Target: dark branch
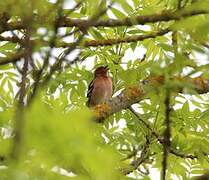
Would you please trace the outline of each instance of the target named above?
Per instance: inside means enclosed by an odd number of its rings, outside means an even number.
[[[22,50],[14,54],[9,55],[6,57],[4,57],[0,58],[0,65],[5,65],[10,63],[14,63],[18,61],[25,56],[26,52],[25,50]]]
[[[165,103],[165,125],[166,127],[164,132],[163,149],[163,153],[162,170],[162,180],[166,180],[166,175],[168,159],[168,154],[170,150],[171,142],[170,143],[171,132],[171,128],[170,113],[171,109],[170,108],[170,90],[168,89],[166,89],[166,95],[164,105]]]
[[[190,10],[190,11],[181,9],[183,10],[179,10],[172,12],[169,10],[163,11],[160,13],[149,15],[139,16],[132,18],[126,18],[122,20],[117,20],[113,19],[96,21],[90,26],[99,27],[108,27],[125,26],[140,25],[138,24],[143,25],[147,23],[153,23],[161,21],[165,21],[178,20],[182,18],[197,15],[202,14],[206,14],[209,12],[202,10]],[[60,27],[72,27],[74,26],[79,27],[87,24],[89,20],[73,19],[67,18],[63,18],[61,22],[60,23]]]
[[[28,104],[33,98],[34,97],[35,97],[39,84],[42,74],[45,69],[46,68],[47,68],[49,64],[49,60],[51,56],[51,53],[55,45],[58,31],[58,23],[62,15],[62,8],[63,2],[60,0],[58,0],[56,4],[56,6],[58,6],[57,14],[57,18],[56,19],[53,27],[54,29],[53,33],[54,33],[50,40],[49,45],[50,49],[48,50],[44,59],[43,60],[43,65],[40,70],[39,69],[36,73],[36,76],[34,82],[32,94],[30,95],[28,99]]]
[[[156,32],[152,32],[148,34],[135,36],[129,36],[122,38],[114,39],[100,40],[96,40],[88,41],[84,42],[84,46],[86,47],[93,46],[91,47],[97,46],[95,47],[100,46],[105,46],[118,44],[123,43],[127,43],[140,41],[150,38],[155,38],[155,37],[164,35],[170,31],[167,29],[163,30],[161,30]]]
[[[24,58],[24,61],[22,73],[21,84],[19,92],[20,92],[19,96],[19,100],[16,108],[15,119],[15,125],[14,132],[13,145],[11,155],[12,159],[18,161],[21,153],[21,151],[23,140],[23,131],[25,118],[24,117],[24,100],[26,97],[26,82],[28,69],[29,59],[31,55],[31,51],[30,47],[29,49],[30,45],[26,51],[27,52]]]
[[[155,137],[158,141],[159,142],[162,144],[163,144],[163,139],[159,136],[161,135],[158,135],[156,131],[146,122],[142,119],[141,118],[139,114],[131,107],[129,107],[130,111],[134,114],[141,123],[145,125],[148,130],[150,131],[153,136],[155,136]]]
[[[78,46],[80,47],[90,47],[105,46],[109,46],[118,44],[122,43],[126,43],[142,41],[146,39],[153,38],[164,35],[169,32],[169,29],[163,29],[165,30],[160,30],[155,32],[151,32],[147,34],[142,35],[128,36],[115,39],[113,37],[113,39],[95,40],[86,40],[82,42],[83,43]],[[8,41],[16,43],[24,43],[24,41],[18,38],[14,37],[6,37],[0,36],[0,40],[3,41]],[[74,43],[59,42],[55,43],[55,42],[53,43],[53,47],[60,48],[58,47],[67,48],[74,46]],[[48,46],[52,47],[52,43],[47,41],[41,40],[31,40],[31,43],[34,44],[40,44],[44,46]],[[52,38],[53,40],[54,41],[55,41],[56,38]]]
[[[129,108],[131,112],[135,115],[140,122],[146,126],[146,127],[150,132],[157,140],[159,143],[163,145],[164,143],[164,141],[157,132],[153,129],[152,128],[149,124],[142,119],[141,118],[139,114],[131,107]],[[193,159],[197,158],[197,156],[191,155],[183,154],[179,152],[176,152],[174,149],[170,148],[169,153],[174,154],[176,156],[183,158]]]
[[[82,32],[83,32],[77,40],[71,47],[64,51],[64,54],[51,66],[50,71],[46,76],[43,81],[42,83],[36,83],[34,89],[34,90],[30,96],[29,101],[28,99],[28,104],[31,104],[32,101],[31,100],[35,97],[38,87],[41,87],[46,86],[46,85],[50,80],[53,74],[61,67],[62,63],[65,59],[67,55],[71,53],[72,51],[76,49],[81,42],[85,35],[88,29],[94,21],[95,21],[103,15],[112,5],[111,3],[108,7],[103,10],[98,12],[97,14],[93,15],[89,22],[83,27],[82,28]],[[59,21],[57,21],[55,28],[56,31],[58,26]],[[52,41],[53,44],[52,44],[54,47],[55,43],[56,42]],[[48,55],[47,58],[50,54],[50,51]],[[60,18],[59,19],[60,21]]]
[[[0,41],[7,41],[15,43],[22,43],[23,41],[16,36],[11,36],[3,37],[5,36],[0,36]]]
[[[179,19],[187,17],[192,16],[203,14],[208,14],[208,12],[204,10],[190,10],[184,9],[182,8],[181,10],[177,10],[173,12],[170,10],[166,10],[159,13],[154,14],[150,15],[137,16],[132,18],[127,18],[120,20],[113,19],[103,20],[96,20],[89,26],[100,27],[107,27],[126,26],[138,25],[140,24],[142,25],[148,23],[153,23],[163,21],[179,20]],[[58,27],[73,27],[75,26],[80,28],[84,27],[90,23],[91,19],[87,20],[77,19],[71,19],[64,16],[63,16],[59,23]],[[0,33],[1,33],[5,31],[14,30],[24,29],[25,28],[24,24],[20,21],[16,22],[13,22],[7,23],[5,27],[1,29]],[[38,18],[43,20],[45,18]]]
[[[32,30],[31,29],[31,25],[33,21],[33,15],[31,15],[27,17],[26,16],[25,21],[28,25],[26,29],[25,36],[25,50],[23,66],[22,71],[22,75],[20,85],[19,94],[19,98],[17,103],[15,115],[14,120],[14,133],[13,142],[11,150],[11,157],[15,162],[16,163],[19,161],[21,154],[23,143],[24,132],[25,122],[25,113],[24,115],[25,109],[25,101],[27,97],[27,78],[29,65],[29,61],[32,60],[32,56],[33,48],[32,44],[30,43],[30,39]]]
[[[147,151],[149,147],[150,143],[149,139],[147,139],[146,143],[144,145],[143,149],[142,149],[140,157],[139,157],[132,161],[130,165],[128,166],[130,167],[120,169],[120,172],[121,170],[122,174],[127,175],[134,171],[135,170],[137,170],[139,166],[143,163],[144,163],[145,159],[146,161],[148,157],[147,155]]]

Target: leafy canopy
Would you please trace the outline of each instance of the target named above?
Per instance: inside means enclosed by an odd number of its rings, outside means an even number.
[[[59,0],[55,1],[39,0],[8,0],[0,2],[0,152],[0,179],[74,179],[79,180],[94,179],[98,180],[135,179],[154,179],[158,177],[152,171],[156,168],[162,179],[188,179],[205,173],[209,168],[209,98],[208,94],[209,86],[209,68],[208,64],[209,52],[209,22],[209,0],[191,0],[119,0],[111,2],[106,0]],[[142,85],[147,96],[127,109],[121,109],[105,119],[102,123],[94,123],[94,113],[85,105],[87,100],[86,95],[88,85],[93,78],[93,72],[95,68],[104,65],[108,65],[114,85],[114,96],[118,95],[123,89]]]

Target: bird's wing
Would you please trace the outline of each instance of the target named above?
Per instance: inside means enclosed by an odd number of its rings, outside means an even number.
[[[111,76],[110,78],[112,82],[112,95],[113,95],[116,89],[115,85],[114,84],[113,78]]]
[[[91,96],[93,89],[94,84],[94,80],[92,80],[88,86],[87,96],[88,100],[87,102],[87,106],[89,106]]]

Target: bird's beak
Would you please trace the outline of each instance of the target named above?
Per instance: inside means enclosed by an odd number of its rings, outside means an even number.
[[[108,66],[104,66],[104,68],[107,72],[109,69],[109,67]]]

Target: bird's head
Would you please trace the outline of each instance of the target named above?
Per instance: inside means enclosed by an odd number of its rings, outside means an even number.
[[[95,71],[95,77],[102,76],[107,76],[107,73],[109,69],[108,66],[100,66],[102,67],[98,67]]]

